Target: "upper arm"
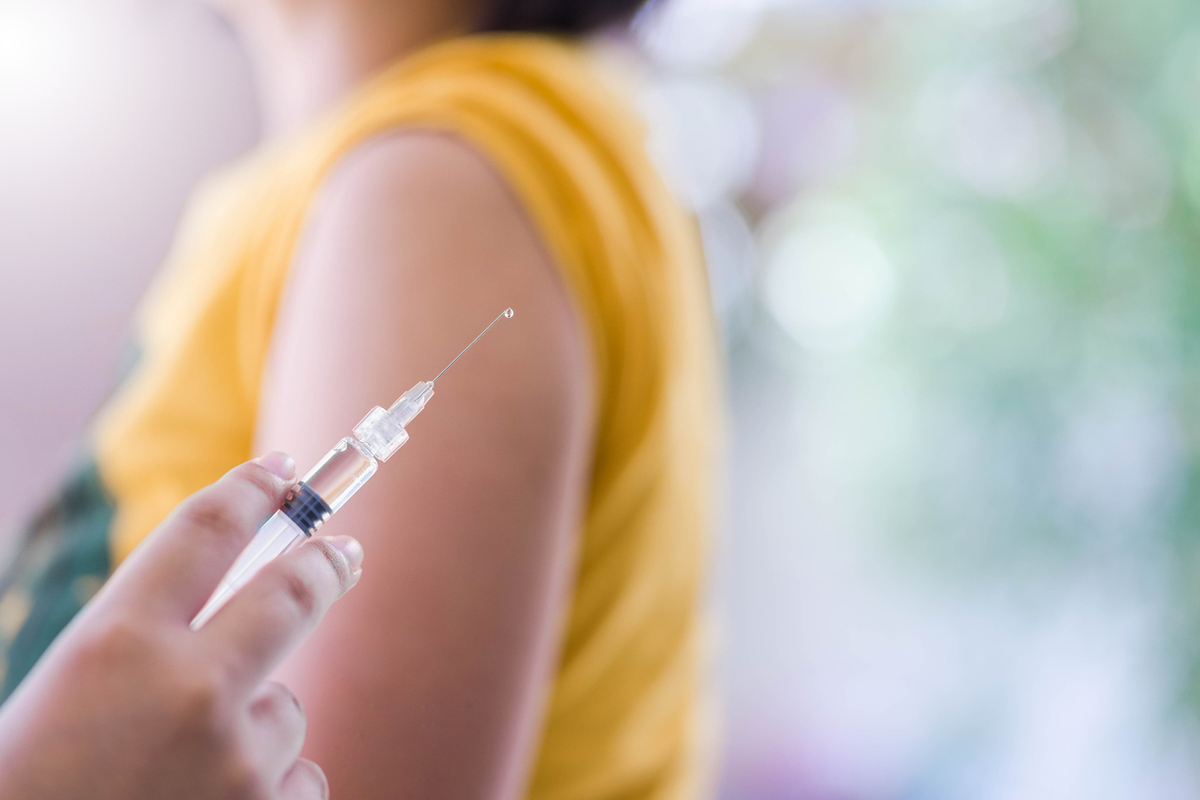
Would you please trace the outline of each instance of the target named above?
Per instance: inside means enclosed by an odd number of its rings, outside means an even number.
[[[410,427],[411,439],[321,532],[359,537],[367,553],[363,579],[281,671],[304,704],[310,721],[306,754],[327,769],[335,795],[350,797],[505,797],[517,793],[536,740],[544,691],[553,676],[559,633],[570,594],[575,540],[586,496],[593,421],[591,365],[584,331],[561,279],[516,199],[491,167],[466,144],[446,136],[414,131],[374,141],[354,152],[328,183],[301,242],[277,321],[258,422],[258,451],[275,448],[294,453],[302,470],[311,465],[374,405],[386,406],[417,381],[430,379],[506,305],[515,310],[438,382],[435,398]]]

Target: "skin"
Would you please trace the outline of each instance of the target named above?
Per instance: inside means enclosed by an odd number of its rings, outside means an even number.
[[[318,765],[298,758],[307,727],[304,712],[286,686],[263,679],[314,627],[332,603],[359,580],[363,551],[354,539],[314,539],[268,565],[199,632],[188,627],[220,578],[253,535],[258,521],[278,507],[294,481],[291,457],[273,454],[242,466],[183,503],[121,568],[56,642],[0,713],[0,796],[10,800],[147,800],[153,798],[243,800],[327,798],[327,783]]]
[[[286,446],[306,470],[373,405],[387,405],[419,379],[430,379],[506,305],[516,309],[439,381],[428,409],[410,426],[411,440],[325,528],[332,533],[352,530],[372,553],[373,573],[277,674],[301,697],[311,723],[305,754],[325,766],[335,796],[357,798],[510,798],[522,795],[537,750],[544,700],[552,681],[572,584],[577,535],[587,495],[593,438],[592,367],[583,327],[554,265],[515,197],[491,165],[462,140],[408,129],[365,143],[334,170],[310,216],[279,311],[257,428],[259,447]],[[480,14],[475,4],[418,0],[228,0],[227,11],[253,52],[271,128],[288,130],[331,105],[384,65],[419,46],[471,28]]]
[[[397,57],[431,43],[478,29],[483,16],[481,0],[209,0],[237,29],[255,70],[265,131],[270,136],[304,125]]]
[[[335,795],[358,798],[509,798],[521,795],[536,748],[544,696],[552,680],[564,614],[569,602],[576,539],[588,482],[592,440],[591,375],[582,329],[548,258],[504,185],[485,162],[458,141],[427,133],[405,133],[372,143],[351,157],[331,182],[314,218],[282,309],[259,423],[260,443],[289,442],[302,464],[311,464],[373,405],[389,403],[417,380],[430,378],[508,304],[517,311],[513,320],[503,320],[441,379],[428,408],[410,425],[411,440],[329,524],[329,531],[354,530],[379,565],[329,624],[289,660],[279,674],[301,696],[313,724],[306,753],[326,766]]]

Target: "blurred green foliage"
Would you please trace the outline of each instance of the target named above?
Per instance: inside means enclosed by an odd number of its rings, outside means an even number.
[[[884,393],[885,421],[898,429],[892,456],[860,462],[847,490],[883,535],[880,542],[944,581],[985,591],[1001,587],[1033,614],[1049,598],[1083,581],[1156,608],[1163,658],[1176,678],[1181,707],[1200,714],[1200,225],[1200,4],[1178,0],[1119,0],[964,2],[882,7],[832,16],[780,15],[736,67],[751,88],[776,80],[790,59],[792,73],[822,75],[851,97],[859,120],[856,157],[830,179],[799,184],[784,212],[749,193],[745,204],[760,216],[801,218],[805,208],[832,202],[856,208],[890,259],[896,286],[889,313],[867,340],[847,351],[800,355],[837,369],[874,371],[890,377],[872,384]]]

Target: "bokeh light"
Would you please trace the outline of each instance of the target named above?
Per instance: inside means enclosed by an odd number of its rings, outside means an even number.
[[[805,219],[789,226],[767,248],[763,289],[765,301],[775,318],[798,343],[813,350],[840,350],[856,346],[877,327],[890,307],[894,289],[893,267],[865,223],[852,210],[840,208],[823,208],[808,212]]]

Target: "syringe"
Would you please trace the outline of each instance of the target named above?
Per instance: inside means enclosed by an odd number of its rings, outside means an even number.
[[[509,307],[497,317],[432,380],[419,382],[406,392],[389,408],[374,407],[353,429],[353,436],[344,437],[320,460],[288,494],[281,508],[262,524],[191,624],[193,630],[199,629],[244,585],[267,563],[309,537],[333,514],[337,512],[377,471],[378,463],[391,457],[409,438],[406,427],[423,409],[433,395],[435,382],[502,318],[511,318],[514,312]]]

